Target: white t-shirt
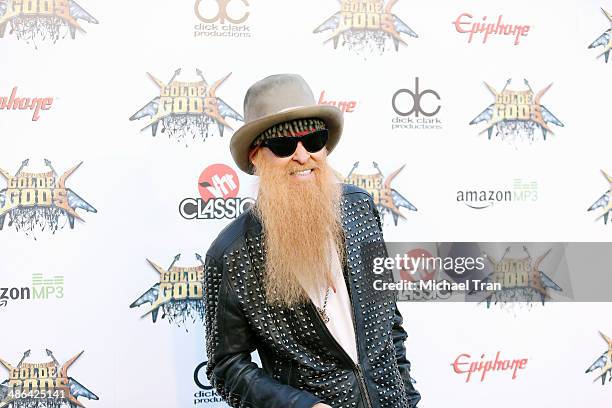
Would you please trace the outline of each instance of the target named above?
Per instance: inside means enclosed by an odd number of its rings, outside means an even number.
[[[330,287],[327,305],[325,311],[329,319],[326,325],[331,334],[356,364],[358,359],[356,342],[352,316],[350,297],[345,283],[341,267],[337,253],[334,249],[332,252],[332,272],[336,294]],[[318,294],[310,295],[312,301],[318,308],[323,308],[325,295],[325,291],[321,290]]]

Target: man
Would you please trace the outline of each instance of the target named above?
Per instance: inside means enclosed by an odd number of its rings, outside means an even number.
[[[393,294],[374,290],[372,283],[375,278],[371,265],[372,258],[386,255],[379,217],[371,197],[360,188],[338,184],[325,159],[340,140],[343,122],[341,113],[336,107],[315,105],[313,92],[299,75],[272,75],[254,84],[245,95],[244,109],[246,122],[232,137],[230,149],[235,162],[241,170],[260,177],[257,203],[225,228],[211,246],[206,257],[205,297],[206,301],[207,373],[210,382],[232,407],[275,408],[414,408],[420,398],[411,381],[404,345],[406,336]],[[250,354],[257,349],[263,368],[251,362]]]

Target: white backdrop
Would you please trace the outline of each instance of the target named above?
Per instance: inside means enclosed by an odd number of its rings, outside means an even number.
[[[297,72],[309,82],[317,99],[324,90],[326,99],[356,101],[355,111],[345,114],[344,136],[331,157],[332,166],[345,176],[359,160],[358,174],[374,174],[373,160],[386,176],[406,163],[392,185],[418,208],[395,226],[390,216],[385,217],[384,236],[389,241],[610,241],[610,227],[586,209],[609,188],[599,169],[612,172],[608,119],[612,66],[586,47],[611,25],[599,8],[612,9],[612,1],[398,1],[393,10],[420,38],[405,37],[407,45],[378,54],[358,54],[345,47],[324,43],[330,32],[315,35],[312,31],[340,8],[335,0],[286,1],[252,0],[248,7],[251,38],[194,38],[194,1],[78,1],[100,24],[81,23],[86,33],[34,47],[7,33],[0,41],[0,96],[8,96],[16,85],[20,97],[54,97],[52,107],[33,123],[31,111],[0,110],[0,168],[14,174],[24,159],[30,158],[28,171],[46,171],[42,159],[49,159],[60,174],[83,160],[84,164],[65,183],[99,211],[95,214],[78,210],[85,221],[51,234],[44,230],[33,238],[6,225],[0,232],[0,287],[29,287],[32,273],[64,277],[64,297],[46,300],[10,301],[0,312],[0,358],[16,365],[25,350],[33,350],[27,362],[48,362],[45,348],[51,349],[61,364],[81,350],[86,350],[68,373],[100,397],[98,401],[79,399],[87,407],[178,407],[223,405],[194,404],[194,368],[205,359],[204,330],[200,321],[184,327],[140,317],[149,307],[129,308],[131,303],[160,279],[146,258],[166,268],[178,252],[182,254],[179,266],[197,266],[194,252],[203,255],[228,220],[183,220],[177,204],[185,197],[198,197],[197,178],[206,167],[219,162],[234,167],[227,147],[233,131],[185,144],[143,128],[148,120],[132,121],[128,118],[160,93],[146,72],[166,82],[181,67],[180,81],[197,81],[196,69],[201,69],[209,84],[232,72],[216,94],[241,114],[245,90],[254,82],[272,73]],[[465,406],[574,406],[607,407],[612,399],[612,385],[592,381],[596,374],[583,372],[607,347],[597,331],[612,336],[611,304],[550,304],[521,308],[503,308],[472,304],[401,303],[409,338],[406,344],[424,407]],[[565,124],[544,140],[512,145],[478,134],[485,124],[470,126],[469,122],[494,101],[484,82],[499,90],[512,77],[510,89],[523,90],[526,77],[536,92],[553,83],[541,102]],[[422,89],[434,89],[440,96],[442,130],[392,130],[392,96],[400,88],[413,88],[417,76]],[[515,178],[538,182],[538,201],[495,206],[477,212],[456,201],[457,190],[506,188]],[[515,47],[511,38],[493,36],[483,45],[481,35],[468,44],[466,34],[457,33],[452,22],[464,11],[494,21],[500,13],[506,23],[530,25],[529,34]],[[450,364],[462,353],[493,358],[498,350],[506,358],[529,358],[528,365],[513,381],[507,372],[490,373],[484,382],[454,373]],[[240,173],[240,196],[255,196],[256,179]],[[234,16],[242,14],[243,5],[232,2]],[[0,369],[0,383],[8,378],[8,371]],[[235,130],[241,123],[228,118]]]

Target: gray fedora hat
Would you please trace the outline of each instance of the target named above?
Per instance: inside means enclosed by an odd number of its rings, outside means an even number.
[[[329,132],[329,137],[326,146],[328,152],[332,151],[339,141],[342,132],[343,124],[342,112],[336,107],[327,105],[317,105],[311,89],[301,76],[294,74],[280,74],[267,77],[257,82],[250,87],[245,96],[244,105],[245,124],[234,133],[230,142],[230,150],[233,158],[238,167],[246,173],[253,174],[254,170],[249,160],[249,154],[252,143],[262,132],[277,124],[297,119],[317,118],[324,122]]]

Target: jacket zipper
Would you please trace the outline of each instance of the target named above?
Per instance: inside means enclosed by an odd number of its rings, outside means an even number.
[[[361,368],[359,365],[356,365],[358,375],[357,375],[361,383],[364,390],[364,392],[367,408],[372,408],[372,406],[367,389],[367,388]]]
[[[348,282],[347,287],[350,302],[351,306],[351,314],[357,349],[357,353],[359,361],[361,361],[359,358],[359,350],[360,352],[359,343],[359,337],[357,333],[357,328],[355,314],[353,304],[351,285],[350,280],[350,276],[347,277]],[[372,404],[370,400],[368,391],[364,379],[363,373],[359,364],[356,364],[358,375],[364,389],[364,393],[366,401],[368,408],[372,408]],[[343,272],[346,268],[346,259],[343,263],[342,268]],[[344,279],[344,272],[343,277]]]
[[[370,400],[366,384],[364,380],[363,372],[359,364],[356,364],[340,344],[335,339],[321,318],[312,301],[310,301],[311,308],[322,326],[326,334],[331,340],[338,350],[339,349],[345,357],[352,365],[357,378],[359,387],[364,395],[367,408],[374,408]],[[349,296],[351,303],[351,314],[355,335],[357,350],[357,355],[359,360],[359,338],[357,334],[357,328],[353,308],[353,304],[350,289],[349,287]]]

